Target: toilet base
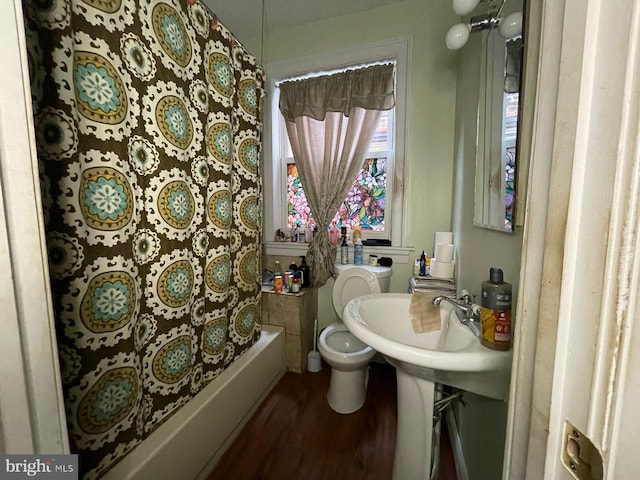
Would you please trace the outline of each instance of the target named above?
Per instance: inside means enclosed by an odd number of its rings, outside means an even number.
[[[349,371],[340,371],[333,367],[331,373],[330,386],[327,395],[328,404],[336,412],[342,414],[349,414],[354,412],[361,408],[365,401],[369,372],[368,365],[360,369]]]

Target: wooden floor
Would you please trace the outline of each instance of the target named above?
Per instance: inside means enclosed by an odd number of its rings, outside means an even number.
[[[286,480],[290,479],[389,480],[391,476],[396,434],[396,388],[395,371],[390,365],[372,363],[365,405],[354,414],[342,415],[335,412],[327,405],[326,397],[330,376],[330,368],[324,364],[321,372],[297,374],[287,373],[273,389],[213,471],[208,480]],[[445,432],[442,443],[440,480],[456,480],[450,446]]]

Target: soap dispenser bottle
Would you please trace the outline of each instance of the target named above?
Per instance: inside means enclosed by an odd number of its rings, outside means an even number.
[[[490,268],[490,279],[482,283],[481,326],[482,331],[481,342],[484,346],[496,350],[501,350],[506,351],[511,349],[511,313],[512,291],[511,285],[503,281],[503,271],[498,268]]]

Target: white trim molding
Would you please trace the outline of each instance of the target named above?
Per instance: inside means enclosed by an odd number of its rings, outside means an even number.
[[[537,73],[537,94],[531,142],[531,171],[529,179],[520,286],[517,311],[517,327],[503,479],[575,479],[565,456],[569,425],[588,437],[602,458],[602,478],[624,479],[637,477],[635,436],[640,417],[640,337],[637,318],[640,313],[640,121],[640,3],[623,0],[561,0],[554,2],[530,2],[538,7],[528,21],[538,17],[540,24],[530,24],[526,30],[537,30],[540,41],[540,60]]]
[[[2,380],[0,391],[0,444],[2,452],[18,454],[41,453],[68,453],[69,449],[48,272],[48,266],[34,135],[24,27],[20,0],[5,3],[5,10],[0,17],[0,62],[3,66],[3,73],[0,78],[0,199],[0,267],[5,280],[0,297],[0,342],[3,354],[0,358],[0,376]]]
[[[554,307],[541,305],[542,285],[556,286],[554,275],[544,272],[545,245],[553,153],[562,39],[564,0],[555,2],[527,2],[526,51],[527,55],[524,70],[525,100],[532,99],[534,103],[524,103],[519,148],[530,155],[528,181],[526,188],[525,217],[519,286],[519,293],[515,315],[514,347],[503,471],[503,480],[533,478],[542,478],[547,434],[552,362],[555,350],[555,331],[544,330],[548,342],[538,342],[539,317]],[[547,359],[547,376],[534,374],[537,359]],[[561,249],[561,236],[552,236],[555,242],[560,242],[556,249]],[[527,465],[533,469],[533,476],[527,477]],[[526,114],[527,109],[535,110],[532,114]],[[557,181],[566,179],[556,176]]]

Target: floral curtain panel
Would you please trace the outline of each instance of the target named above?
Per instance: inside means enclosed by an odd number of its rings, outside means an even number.
[[[259,337],[261,190],[259,166],[264,77],[262,68],[196,0],[116,0],[104,2],[69,0],[50,3],[24,0],[35,124],[59,348],[70,439],[73,451],[80,454],[83,479],[98,478],[204,387]]]

